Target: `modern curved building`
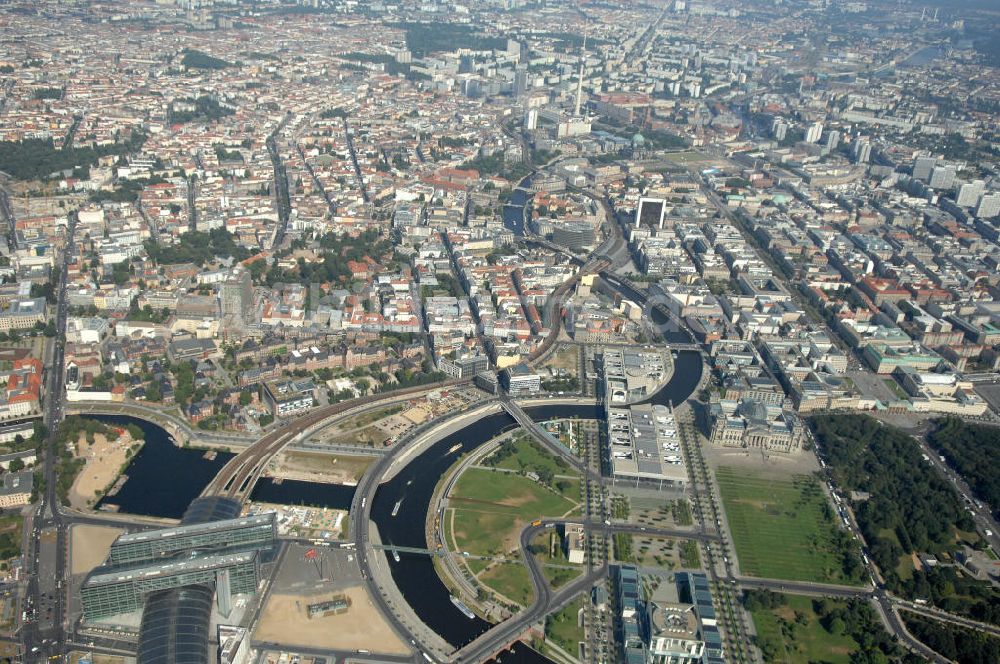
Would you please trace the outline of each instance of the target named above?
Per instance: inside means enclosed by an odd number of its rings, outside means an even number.
[[[214,590],[205,584],[166,590],[153,592],[147,596],[142,618],[137,655],[137,661],[146,664],[208,664],[209,632]]]
[[[137,660],[141,664],[205,664],[209,663],[209,633],[214,599],[221,615],[230,615],[232,594],[254,593],[261,578],[260,566],[274,550],[277,532],[274,513],[239,518],[240,503],[220,496],[194,500],[177,527],[122,535],[112,544],[106,563],[89,574],[81,589],[84,621],[97,621],[142,609]]]

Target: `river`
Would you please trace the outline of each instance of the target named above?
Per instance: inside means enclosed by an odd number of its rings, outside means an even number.
[[[177,447],[172,443],[166,431],[157,425],[145,420],[126,416],[88,416],[106,423],[122,426],[134,424],[144,432],[144,446],[129,464],[124,473],[129,477],[115,496],[103,498],[98,504],[97,508],[114,506],[123,512],[140,515],[179,519],[193,499],[197,497],[233,455],[219,451],[214,460],[206,459],[204,450]]]
[[[917,66],[915,67],[925,66],[946,56],[946,51],[944,47],[937,45],[932,45],[923,48],[913,54],[902,62],[900,66]]]
[[[502,411],[483,418],[435,443],[412,460],[389,482],[379,487],[372,501],[371,516],[384,543],[424,549],[429,548],[424,529],[435,487],[459,455],[471,451],[503,432],[515,428],[516,422]],[[133,418],[107,416],[98,419],[120,425],[134,423],[143,428],[147,443],[125,471],[130,477],[116,497],[100,502],[118,504],[122,512],[178,518],[232,455],[220,452],[214,461],[205,460],[202,451],[175,447],[168,439],[166,432],[155,424]],[[469,619],[450,603],[450,593],[436,573],[431,556],[401,552],[398,564],[388,557],[393,578],[404,598],[428,626],[457,648],[470,642],[490,628],[491,624],[479,618]],[[286,480],[279,484],[264,479],[254,490],[253,499],[288,504],[304,504],[347,509],[355,487]],[[667,385],[649,400],[657,404],[681,403],[690,396],[700,381],[703,365],[700,353],[693,351],[681,351],[676,359],[673,375]],[[533,420],[540,421],[565,418],[602,419],[601,409],[595,405],[542,405],[524,409]],[[506,655],[501,661],[512,663],[546,661],[527,647]],[[401,501],[397,514],[392,516],[397,501]]]
[[[416,548],[429,548],[424,527],[435,487],[459,455],[471,451],[501,433],[515,427],[517,423],[504,412],[485,417],[437,442],[406,465],[391,481],[380,486],[373,499],[371,513],[383,543]],[[401,553],[399,563],[390,562],[392,577],[406,600],[426,624],[456,648],[469,643],[489,628],[491,624],[479,618],[469,619],[451,604],[448,590],[438,577],[431,558],[426,555]],[[700,354],[694,351],[682,351],[676,360],[672,379],[650,401],[657,404],[681,403],[691,395],[701,379],[702,363]],[[593,405],[570,406],[544,405],[525,409],[529,416],[536,421],[565,418],[602,419],[600,409]],[[395,517],[391,513],[398,500],[403,500]],[[455,445],[461,446],[453,452],[448,452]]]
[[[510,230],[517,236],[523,236],[525,233],[524,222],[524,207],[532,195],[518,188],[521,187],[530,187],[531,174],[516,185],[507,204],[503,206],[502,219],[505,227]]]

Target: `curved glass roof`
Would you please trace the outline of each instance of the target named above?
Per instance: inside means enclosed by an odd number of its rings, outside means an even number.
[[[147,597],[140,628],[137,658],[138,664],[209,664],[209,630],[213,599],[213,589],[204,585],[195,585],[149,593]]]

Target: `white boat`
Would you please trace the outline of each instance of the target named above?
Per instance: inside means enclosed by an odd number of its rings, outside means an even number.
[[[475,614],[459,599],[452,595],[451,594],[450,599],[454,606],[460,610],[467,618],[471,619],[475,619]]]
[[[394,517],[397,515],[400,508],[401,504],[403,501],[401,498],[400,500],[396,502],[390,516]]]
[[[398,552],[399,551],[393,550],[392,554],[395,562],[400,562],[400,557]]]

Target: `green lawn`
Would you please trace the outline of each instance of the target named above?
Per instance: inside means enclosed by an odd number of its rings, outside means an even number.
[[[543,572],[550,585],[553,589],[557,589],[579,577],[583,572],[582,568],[577,567],[575,568],[544,566]]]
[[[497,464],[498,468],[520,471],[537,471],[547,469],[555,475],[573,475],[577,474],[565,462],[541,448],[539,444],[533,441],[522,438],[515,442],[516,453],[503,459]]]
[[[847,664],[851,659],[851,653],[858,648],[856,642],[849,636],[831,634],[821,625],[812,607],[812,598],[786,594],[787,604],[778,608],[753,611],[752,615],[761,649],[770,656],[764,661],[791,664],[807,664],[811,662],[828,662],[832,664]],[[797,621],[797,615],[805,616],[803,620]]]
[[[504,555],[518,548],[520,532],[529,522],[544,516],[560,516],[577,507],[578,484],[571,484],[564,495],[523,476],[475,468],[464,471],[449,499],[449,506],[455,518],[451,533],[458,551],[467,551],[474,555],[495,556]],[[480,561],[469,560],[470,566],[475,572],[486,566]]]
[[[909,395],[902,388],[897,381],[892,378],[886,378],[882,380],[886,386],[891,390],[898,399],[903,400],[909,399]]]
[[[527,568],[522,561],[518,561],[509,563],[498,563],[480,575],[479,579],[483,583],[509,599],[523,606],[527,606],[531,602],[533,595],[533,589]]]
[[[808,476],[796,476],[788,480],[778,480],[756,476],[744,469],[721,467],[717,471],[717,478],[741,570],[744,574],[766,578],[837,583],[860,583],[855,579],[845,579],[843,572],[843,555],[834,544],[838,526],[833,512],[816,479]]]
[[[0,561],[3,561],[20,556],[22,551],[22,542],[23,518],[20,514],[14,513],[0,516]],[[6,570],[6,562],[4,562],[4,567]]]
[[[579,611],[584,605],[584,595],[581,595],[561,610],[546,617],[545,630],[546,639],[551,640],[557,645],[572,656],[576,656],[578,652],[578,643],[585,638],[583,626],[579,624]]]

